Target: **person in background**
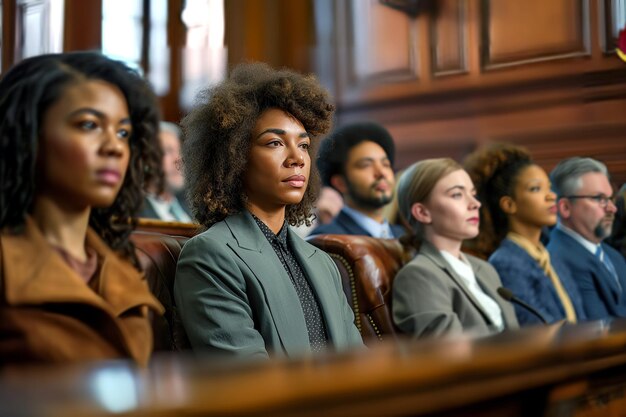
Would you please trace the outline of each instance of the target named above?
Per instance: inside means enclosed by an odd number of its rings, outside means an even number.
[[[507,144],[493,144],[476,151],[467,157],[464,165],[477,188],[479,199],[482,204],[481,231],[478,237],[478,248],[497,248],[488,259],[496,269],[504,286],[511,290],[513,294],[537,310],[549,323],[564,319],[572,323],[584,320],[585,316],[579,291],[568,269],[559,258],[550,255],[539,239],[543,228],[556,224],[556,197],[550,188],[550,182],[544,170],[532,161],[530,155],[525,149]],[[519,323],[523,326],[542,322],[533,313],[516,304],[515,308]]]
[[[335,130],[323,141],[318,154],[317,162],[324,185],[333,187],[343,195],[344,205],[340,212],[330,223],[321,225],[312,231],[310,235],[329,234],[341,234],[364,235],[380,238],[397,238],[404,234],[404,227],[392,225],[384,218],[383,208],[392,201],[395,181],[393,169],[393,163],[395,155],[395,145],[389,132],[381,125],[371,122],[361,122],[345,125]]]
[[[615,214],[615,219],[611,236],[605,241],[622,254],[623,257],[626,258],[626,184],[623,184],[616,196],[615,203],[617,210]]]
[[[188,222],[192,221],[187,203],[184,194],[185,183],[181,168],[181,159],[180,155],[181,141],[181,129],[176,125],[169,122],[160,122],[159,138],[163,153],[163,169],[165,176],[165,186],[163,192],[159,194],[152,192],[146,194],[142,208],[139,217],[148,218],[154,218],[166,221]]]
[[[316,212],[315,212],[317,223],[321,225],[330,223],[339,213],[343,206],[343,200],[340,194],[332,187],[323,186],[315,206]]]
[[[480,202],[476,199],[474,186],[469,176],[456,161],[447,158],[423,160],[410,166],[401,177],[398,187],[398,204],[400,215],[407,219],[413,233],[410,240],[414,243],[420,242],[418,255],[399,271],[393,282],[392,291],[393,322],[404,332],[416,337],[451,335],[466,332],[482,335],[518,327],[513,307],[498,296],[497,290],[502,284],[494,268],[486,262],[461,251],[462,242],[478,235],[480,218],[479,214]]]
[[[129,358],[142,365],[147,364],[152,348],[152,334],[148,315],[150,310],[157,314],[164,312],[162,306],[151,294],[142,274],[129,236],[134,226],[133,219],[141,204],[142,186],[147,183],[157,188],[162,180],[161,153],[157,140],[158,110],[155,98],[148,85],[138,74],[123,64],[96,53],[81,52],[37,56],[23,60],[6,73],[0,82],[0,151],[0,304],[0,364],[35,363],[62,363],[115,358]]]
[[[174,286],[174,294],[187,335],[195,351],[247,358],[292,357],[318,353],[327,349],[345,350],[363,345],[354,321],[354,316],[343,291],[337,267],[328,255],[301,239],[290,227],[309,222],[319,186],[317,173],[311,163],[310,148],[329,129],[334,109],[326,92],[315,78],[286,70],[276,71],[263,63],[237,65],[227,80],[201,93],[205,100],[187,115],[182,122],[187,136],[183,146],[184,169],[196,218],[208,230],[188,240],[179,257]]]
[[[608,170],[604,164],[591,158],[574,157],[560,162],[550,174],[552,185],[558,199],[558,223],[551,233],[548,249],[553,257],[560,256],[571,274],[575,279],[580,291],[586,315],[590,319],[603,319],[611,317],[626,317],[626,262],[620,253],[602,241],[611,235],[614,220],[617,209],[613,196],[613,190],[608,177]]]
[[[308,226],[304,224],[293,228],[300,237],[305,238],[310,234],[313,229],[320,225],[327,224],[331,222],[333,218],[337,215],[343,206],[343,199],[339,193],[331,187],[325,186],[321,188],[320,193],[314,204],[313,215],[313,219],[310,225]]]

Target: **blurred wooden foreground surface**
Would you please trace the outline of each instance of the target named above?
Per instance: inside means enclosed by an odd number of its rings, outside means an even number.
[[[124,362],[112,362],[76,367],[9,369],[0,373],[0,416],[97,416],[112,415],[137,416],[292,416],[344,416],[348,415],[375,416],[423,415],[434,416],[623,416],[626,409],[626,321],[616,321],[612,323],[592,322],[570,327],[558,325],[531,328],[483,339],[464,338],[413,343],[382,344],[371,349],[342,355],[330,354],[315,358],[261,363],[245,363],[180,355],[157,356],[149,369],[138,370]]]

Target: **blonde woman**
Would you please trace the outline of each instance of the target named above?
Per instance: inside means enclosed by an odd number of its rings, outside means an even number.
[[[394,322],[401,330],[418,338],[428,336],[439,336],[467,332],[482,335],[518,327],[513,308],[497,295],[497,288],[501,286],[500,278],[492,266],[484,261],[461,252],[461,246],[464,240],[478,235],[480,202],[476,199],[474,186],[469,176],[457,162],[447,158],[420,161],[407,169],[400,180],[398,188],[398,199],[400,214],[408,220],[413,232],[413,241],[421,241],[418,255],[401,269],[394,281],[392,305]]]

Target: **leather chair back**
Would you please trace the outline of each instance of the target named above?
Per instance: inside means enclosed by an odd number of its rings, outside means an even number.
[[[163,317],[157,316],[152,316],[152,324],[154,336],[154,351],[169,350],[178,351],[190,348],[186,334],[178,315],[173,295],[173,289],[176,266],[182,247],[189,237],[185,236],[173,236],[161,233],[139,231],[135,231],[131,236],[137,256],[144,272],[150,290],[166,309]]]
[[[391,310],[391,287],[393,279],[398,271],[407,261],[411,259],[413,254],[406,251],[397,239],[378,239],[366,236],[344,235],[328,235],[316,235],[308,239],[310,243],[328,253],[335,262],[341,275],[344,292],[355,314],[355,323],[366,344],[390,338],[395,339],[398,331],[393,324]]]

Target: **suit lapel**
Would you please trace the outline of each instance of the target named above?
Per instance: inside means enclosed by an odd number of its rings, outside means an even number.
[[[465,283],[464,279],[458,275],[450,265],[445,260],[438,250],[433,245],[426,241],[423,241],[421,250],[423,254],[431,259],[434,263],[448,274],[452,279],[463,291],[472,303],[480,312],[483,316],[487,323],[491,323],[489,316],[483,307],[470,290]],[[478,274],[474,271],[475,275],[478,279]]]
[[[320,306],[329,338],[336,344],[343,342],[338,338],[342,338],[345,334],[344,324],[342,320],[337,320],[341,317],[341,311],[337,303],[337,298],[336,289],[329,271],[319,268],[323,265],[320,258],[322,255],[317,248],[305,242],[290,229],[289,236],[295,255],[303,270],[316,296],[316,299]]]
[[[225,221],[237,243],[237,247],[230,247],[250,269],[264,289],[267,305],[279,337],[284,348],[288,355],[294,355],[310,349],[306,324],[299,299],[291,280],[276,253],[261,231],[251,215],[247,211],[228,217]]]
[[[620,304],[623,296],[623,290],[625,289],[623,280],[621,280],[614,261],[610,258],[609,252],[606,247],[606,244],[602,243],[601,246],[605,257],[612,263],[615,270],[616,276],[613,275],[609,269],[597,256],[593,256],[598,265],[598,270],[601,270],[603,275],[603,279],[607,282],[610,288],[612,294],[614,298],[615,303]]]
[[[336,221],[344,227],[348,232],[348,234],[356,235],[360,235],[371,236],[369,232],[360,226],[351,216],[347,214],[342,210],[338,215]]]
[[[497,292],[497,287],[502,284],[494,280],[495,277],[491,276],[490,272],[484,270],[482,264],[468,255],[468,259],[474,271],[477,280],[481,288],[487,295],[497,303],[501,310],[503,319],[507,327],[510,328],[516,322],[515,313],[511,303],[505,302]]]
[[[581,257],[592,266],[593,270],[598,274],[602,283],[604,283],[615,303],[618,303],[622,297],[621,292],[614,278],[604,264],[600,260],[600,259],[585,248],[571,236],[557,228],[555,231],[559,236],[570,254]],[[605,250],[605,256],[608,256],[607,252]]]
[[[144,280],[139,272],[122,263],[93,230],[88,229],[86,239],[87,245],[96,251],[103,262],[101,266],[98,293],[94,292],[45,240],[32,220],[27,217],[24,235],[3,235],[2,258],[13,260],[4,264],[5,294],[7,302],[12,305],[29,304],[34,305],[55,302],[67,303],[71,302],[87,304],[105,311],[114,318],[131,308],[141,305],[146,305],[159,312],[163,313],[163,307],[148,291]]]
[[[138,345],[134,337],[125,326],[121,326],[118,320],[126,311],[139,306],[147,306],[161,315],[164,311],[163,307],[149,291],[142,275],[127,264],[122,262],[91,228],[87,230],[86,244],[95,250],[102,262],[99,274],[98,292],[93,291],[50,245],[39,231],[33,220],[27,217],[24,234],[18,235],[10,235],[2,236],[2,258],[12,260],[3,264],[5,297],[7,304],[15,306],[26,305],[41,305],[53,303],[67,304],[74,303],[94,307],[103,313],[108,319],[105,323],[111,327],[99,329],[134,358],[141,358],[146,347]],[[100,326],[105,326],[103,321]]]

